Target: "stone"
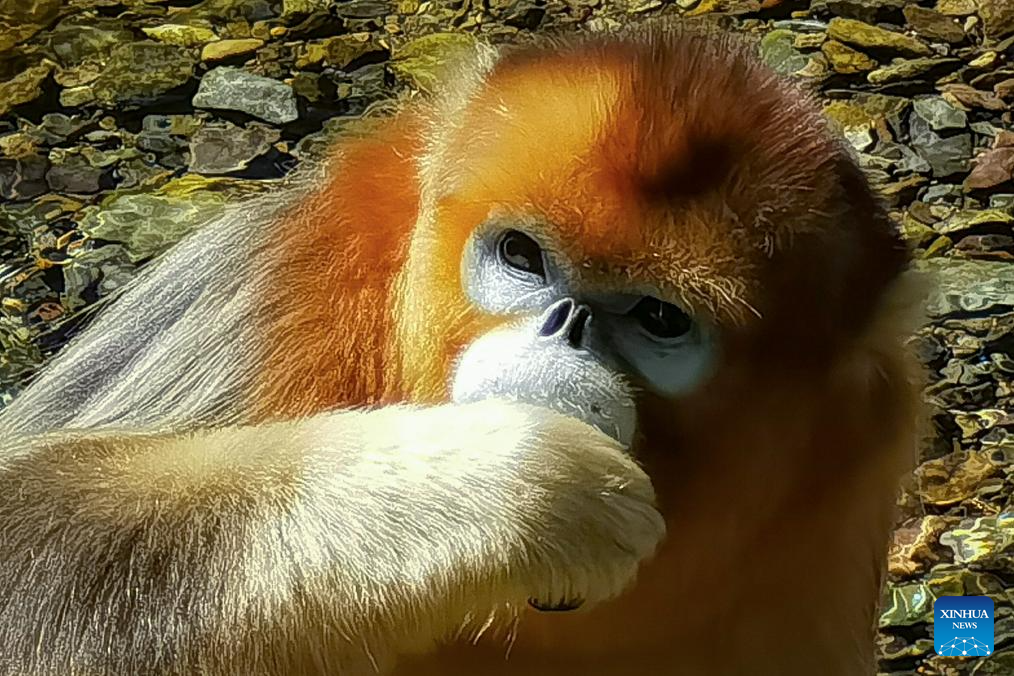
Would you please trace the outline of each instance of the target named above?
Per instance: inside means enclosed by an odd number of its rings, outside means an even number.
[[[68,108],[72,108],[86,105],[95,101],[95,94],[91,86],[83,86],[73,87],[62,90],[59,96],[59,101],[61,105]]]
[[[97,61],[86,61],[81,64],[75,66],[56,69],[54,80],[63,87],[72,88],[92,83],[99,77],[104,67],[103,64]]]
[[[225,174],[245,169],[251,161],[267,152],[280,136],[278,131],[264,125],[252,123],[244,127],[238,127],[227,122],[209,124],[200,129],[190,140],[189,148],[191,157],[190,171],[206,175]]]
[[[1008,676],[1014,672],[1014,649],[1008,648],[1006,649],[998,649],[989,659],[977,660],[970,672],[970,676]],[[996,622],[993,629],[996,633]],[[997,632],[996,636],[1001,636]]]
[[[310,66],[321,65],[331,66],[343,70],[350,70],[349,66],[369,54],[385,55],[386,50],[375,41],[370,33],[363,32],[332,37],[308,43],[300,47],[297,53],[295,64],[297,68],[306,68]]]
[[[938,232],[949,234],[970,230],[982,225],[1003,225],[1008,226],[1014,222],[1014,217],[1003,210],[985,209],[962,209],[949,215],[934,227]]]
[[[65,152],[61,149],[55,149],[50,154],[51,165],[46,175],[46,182],[53,191],[71,193],[97,193],[102,189],[103,178],[109,174],[106,168],[99,166],[93,166],[81,152]]]
[[[935,10],[943,14],[950,16],[967,16],[975,13],[978,9],[977,0],[937,0]]]
[[[951,44],[960,44],[966,40],[966,35],[960,24],[955,18],[934,10],[911,4],[904,7],[904,15],[907,22],[918,34],[931,40],[945,42]]]
[[[188,137],[194,135],[203,125],[203,121],[192,115],[162,115],[155,114],[145,116],[142,121],[142,132],[159,133]]]
[[[312,13],[316,10],[327,10],[328,0],[283,0],[282,5],[282,16],[288,16],[306,14]]]
[[[232,179],[207,179],[192,174],[170,182],[155,191],[134,193],[110,193],[98,206],[88,207],[80,222],[81,231],[93,238],[122,244],[132,264],[140,262],[160,253],[202,224],[224,213],[228,197],[226,191],[217,189],[230,184],[220,182]]]
[[[914,59],[896,59],[889,64],[870,72],[867,76],[867,80],[872,84],[883,84],[915,78],[923,75],[933,70],[960,65],[960,60],[951,58],[918,58]]]
[[[947,506],[959,503],[975,495],[980,485],[988,478],[995,475],[999,469],[984,453],[958,451],[942,458],[923,463],[916,470],[914,474],[916,483],[915,492],[924,504],[936,506]]]
[[[927,122],[932,130],[963,129],[969,124],[965,111],[956,108],[939,96],[917,98],[913,102],[913,112]]]
[[[928,273],[934,283],[926,304],[926,311],[930,317],[941,317],[946,315],[989,311],[995,308],[1014,306],[1014,266],[1004,262],[950,258],[939,258],[915,263],[914,268]]]
[[[214,31],[206,27],[177,24],[164,24],[153,27],[142,27],[142,31],[155,41],[186,47],[193,47],[202,45],[219,39]]]
[[[844,135],[851,146],[857,151],[864,151],[868,150],[874,145],[875,141],[873,130],[869,127],[851,127],[844,130]]]
[[[43,83],[53,70],[55,64],[44,60],[41,64],[28,68],[6,82],[0,82],[0,116],[5,115],[18,106],[33,101],[41,95]]]
[[[320,73],[306,72],[294,72],[291,82],[291,85],[295,94],[311,102],[315,102],[325,97],[325,89],[329,83],[325,79]]]
[[[201,60],[207,62],[215,62],[249,54],[255,51],[265,44],[263,40],[252,38],[245,39],[227,39],[210,42],[203,47],[201,54]]]
[[[936,184],[928,187],[923,195],[921,199],[927,203],[942,202],[954,202],[962,197],[962,191],[959,186],[951,184]]]
[[[908,99],[878,94],[856,93],[851,99],[831,101],[823,109],[825,115],[840,129],[874,126],[878,121],[901,115],[911,105]]]
[[[347,0],[341,3],[329,4],[328,6],[337,16],[348,19],[374,19],[386,16],[390,11],[390,4],[385,0]]]
[[[66,67],[78,65],[89,59],[103,61],[118,47],[132,42],[135,38],[134,34],[122,20],[112,18],[91,16],[79,14],[64,18],[50,33],[48,37],[51,50],[62,66]]]
[[[826,6],[829,11],[837,16],[855,19],[868,23],[897,20],[901,16],[902,10],[907,0],[826,0]]]
[[[193,100],[193,106],[200,108],[234,110],[242,112],[276,124],[284,124],[296,120],[299,114],[294,93],[290,86],[276,80],[252,74],[237,68],[221,66],[210,71],[202,78],[198,91]]]
[[[929,163],[934,178],[946,178],[955,174],[966,172],[969,166],[973,148],[971,134],[962,134],[946,137],[941,136],[926,128],[913,133],[911,144],[916,153]],[[917,124],[913,128],[919,128]]]
[[[1000,147],[985,150],[975,158],[972,170],[963,183],[965,191],[992,189],[999,187],[1014,180],[1014,147]]]
[[[1001,99],[1006,100],[1014,99],[1014,78],[1008,78],[996,83],[993,88],[995,95]]]
[[[935,256],[940,256],[953,248],[953,240],[949,237],[945,235],[937,237],[930,243],[922,254],[924,258],[931,258]]]
[[[929,47],[916,38],[851,19],[836,17],[829,22],[827,33],[830,37],[845,43],[862,48],[878,49],[913,56],[929,56],[932,52]]]
[[[129,257],[125,248],[118,244],[109,244],[101,246],[82,248],[69,258],[63,267],[63,271],[66,303],[71,310],[86,306],[89,301],[85,299],[86,294],[94,293],[101,298],[125,286],[136,275],[136,267]]]
[[[889,581],[884,588],[884,598],[881,603],[882,611],[879,620],[879,627],[909,626],[921,623],[933,622],[933,602],[937,597],[947,595],[962,595],[964,591],[960,576],[953,574],[935,575],[925,582],[898,584]]]
[[[879,147],[875,150],[875,154],[890,161],[890,165],[902,174],[913,173],[930,173],[931,168],[928,162],[906,145],[895,143],[881,143]]]
[[[9,159],[18,159],[36,154],[39,149],[40,140],[33,134],[25,132],[15,132],[7,135],[0,136],[0,157],[5,157]]]
[[[40,124],[35,130],[44,137],[44,142],[49,146],[75,137],[94,123],[80,116],[70,116],[57,112],[44,115]]]
[[[807,54],[808,60],[807,65],[793,74],[796,78],[807,79],[817,82],[821,81],[830,75],[831,71],[830,66],[825,56],[819,52]]]
[[[206,25],[210,24],[239,26],[273,18],[277,15],[278,3],[270,0],[204,0],[192,6],[172,13],[173,22],[190,25]],[[225,37],[248,37],[248,35],[236,35],[229,32]],[[187,2],[178,4],[191,4],[193,0]]]
[[[918,194],[918,191],[927,181],[926,177],[918,175],[910,175],[900,180],[887,182],[879,186],[879,191],[889,204],[894,205],[898,205],[910,201]]]
[[[987,38],[993,40],[1001,40],[1014,34],[1014,4],[1009,0],[978,0],[979,4],[978,10],[983,22],[984,33]]]
[[[941,550],[945,550],[939,542],[939,536],[958,522],[956,518],[937,515],[926,515],[896,529],[893,534],[888,556],[888,569],[891,575],[906,577],[925,572],[931,565],[941,562],[943,558]]]
[[[1007,104],[992,93],[979,90],[969,85],[961,83],[950,83],[940,87],[943,96],[969,108],[980,108],[993,111],[1001,111],[1006,110]]]
[[[911,243],[914,247],[925,247],[938,235],[933,229],[914,218],[909,213],[905,213],[898,225],[899,230],[903,238]]]
[[[760,41],[760,57],[769,66],[776,71],[783,74],[792,74],[806,66],[809,59],[794,47],[795,33],[782,29],[777,29],[767,33]]]
[[[962,521],[961,526],[942,534],[939,542],[952,549],[954,556],[954,562],[980,570],[994,571],[1002,573],[1014,573],[1014,512],[1005,512],[995,516],[973,518]]]
[[[456,61],[476,48],[477,42],[475,37],[467,33],[448,33],[432,34],[413,39],[393,49],[389,68],[398,78],[411,83],[423,91],[433,91],[448,65]]]
[[[996,51],[990,49],[990,54],[996,54],[996,62],[981,73],[968,72],[966,77],[971,76],[967,83],[977,88],[995,90],[995,86],[1007,79],[1014,78],[1014,65],[1010,65],[1010,56],[1014,56],[1014,36],[1005,40],[1003,44],[1011,43],[1009,47],[1003,47],[999,45]]]
[[[1006,211],[1009,213],[1014,213],[1014,193],[997,193],[990,195],[989,207],[993,209],[1001,209]]]
[[[877,66],[877,62],[865,54],[834,40],[827,40],[821,47],[821,51],[827,59],[831,67],[835,72],[843,74],[853,74],[872,70]]]
[[[34,154],[15,159],[9,158],[0,158],[0,198],[14,201],[31,199],[47,192],[48,186],[45,181],[45,175],[48,168],[48,160],[40,155]]]
[[[33,37],[57,18],[64,5],[64,0],[48,0],[18,1],[4,2],[0,7],[0,54]]]
[[[967,63],[969,67],[977,69],[988,69],[996,65],[999,59],[997,52],[991,50],[984,53]]]
[[[784,19],[774,21],[773,26],[777,29],[787,29],[799,33],[819,33],[823,34],[826,30],[827,24],[821,21],[810,19]]]
[[[126,103],[143,103],[152,101],[162,94],[185,84],[192,78],[196,61],[187,49],[175,45],[145,41],[124,43],[113,50],[105,67],[91,86],[94,98],[103,104],[110,106]]]
[[[793,43],[793,47],[800,50],[818,49],[826,42],[827,38],[826,33],[821,32],[819,33],[796,33]]]

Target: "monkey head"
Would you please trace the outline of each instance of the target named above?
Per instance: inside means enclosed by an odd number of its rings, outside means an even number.
[[[505,396],[550,406],[587,421],[628,445],[634,439],[643,400],[673,403],[691,399],[730,368],[756,379],[799,368],[819,368],[863,330],[886,287],[905,265],[906,251],[850,155],[809,98],[761,64],[737,37],[656,24],[612,36],[584,38],[569,45],[522,49],[479,66],[463,87],[435,104],[442,127],[430,129],[430,152],[421,163],[421,211],[409,252],[407,294],[432,301],[429,321],[412,325],[416,353],[409,354],[407,370],[422,382],[450,373],[450,396],[458,401]]]
[[[708,325],[697,321],[677,304],[660,299],[658,291],[646,294],[636,288],[583,289],[581,277],[563,248],[552,240],[553,228],[524,214],[490,219],[472,233],[463,256],[462,277],[468,299],[484,312],[517,317],[473,341],[458,360],[452,386],[452,398],[462,402],[491,397],[507,397],[549,406],[590,423],[625,444],[631,444],[636,426],[636,388],[640,387],[667,397],[691,391],[706,375],[714,359],[715,346]]]

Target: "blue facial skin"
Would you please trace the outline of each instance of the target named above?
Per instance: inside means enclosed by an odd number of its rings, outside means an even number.
[[[661,300],[657,291],[634,288],[618,279],[614,287],[581,288],[581,274],[559,247],[530,233],[549,231],[519,218],[493,220],[477,230],[467,244],[460,269],[464,292],[480,310],[509,318],[500,327],[474,340],[460,355],[451,385],[454,402],[501,398],[547,407],[588,423],[630,448],[636,432],[638,393],[646,391],[671,399],[694,391],[707,378],[717,357],[713,332],[674,303]]]
[[[662,396],[671,397],[691,392],[707,378],[716,359],[716,342],[710,329],[692,318],[674,303],[625,289],[581,291],[574,265],[550,242],[538,241],[522,219],[499,219],[479,228],[467,245],[462,264],[462,280],[465,292],[479,308],[497,315],[533,315],[543,313],[552,306],[568,299],[577,307],[584,307],[590,315],[581,345],[577,346],[614,370],[628,375],[637,386]],[[644,312],[646,300],[651,309]]]

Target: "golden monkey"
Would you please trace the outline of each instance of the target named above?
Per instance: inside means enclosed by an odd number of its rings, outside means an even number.
[[[917,396],[897,314],[907,253],[855,163],[809,99],[765,68],[733,37],[653,24],[623,32],[500,52],[481,48],[443,94],[405,108],[368,135],[340,141],[326,170],[306,177],[290,198],[252,203],[197,232],[155,263],[43,372],[0,418],[0,671],[27,674],[541,674],[872,674],[875,608],[897,481],[912,453]]]

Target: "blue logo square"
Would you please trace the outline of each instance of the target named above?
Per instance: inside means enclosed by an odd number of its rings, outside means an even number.
[[[934,601],[934,641],[936,653],[943,656],[989,656],[994,648],[994,601],[987,596],[941,596]]]

